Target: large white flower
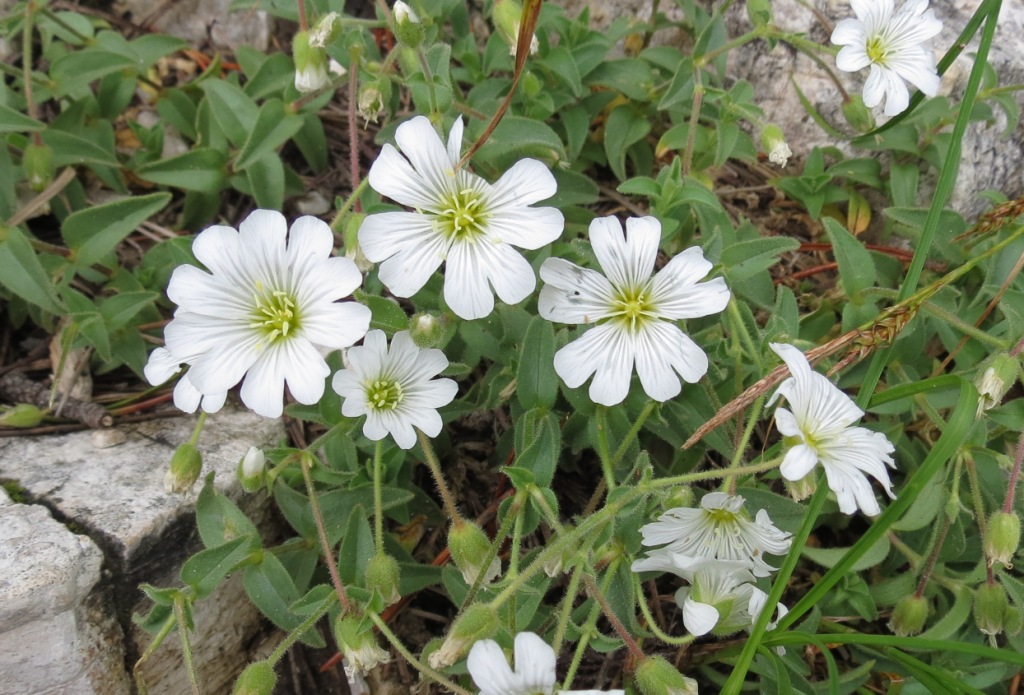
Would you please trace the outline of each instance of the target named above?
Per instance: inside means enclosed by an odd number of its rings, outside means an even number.
[[[786,437],[788,446],[780,471],[787,480],[798,481],[807,476],[818,462],[824,468],[830,489],[836,494],[841,512],[851,514],[859,507],[864,513],[872,516],[880,513],[880,508],[866,475],[870,475],[882,484],[890,498],[894,498],[886,466],[895,467],[892,455],[894,448],[884,434],[852,425],[864,415],[854,402],[824,376],[812,370],[804,354],[792,345],[774,343],[769,346],[784,360],[792,375],[781,384],[769,402],[770,406],[780,395],[786,399],[791,410],[779,407],[776,412],[776,422],[780,433]]]
[[[547,258],[539,272],[545,283],[538,300],[538,312],[549,321],[572,324],[598,323],[555,354],[555,370],[570,388],[578,387],[594,374],[589,393],[594,402],[610,406],[626,399],[634,364],[645,392],[656,401],[668,401],[682,391],[678,375],[687,383],[695,383],[708,371],[708,356],[675,324],[677,320],[704,316],[723,311],[729,300],[729,291],[722,277],[698,283],[712,268],[699,247],[690,248],[671,259],[660,272],[652,276],[661,237],[661,223],[653,217],[627,219],[625,236],[617,218],[607,217],[594,219],[590,226],[590,241],[605,275],[558,258]]]
[[[321,353],[351,345],[365,334],[370,320],[370,309],[352,302],[338,302],[361,285],[361,275],[350,260],[332,256],[333,235],[327,224],[313,217],[298,218],[289,231],[284,217],[276,211],[256,210],[241,223],[239,231],[219,224],[202,231],[193,242],[193,253],[211,272],[187,265],[175,269],[167,290],[169,298],[179,306],[165,332],[168,355],[153,353],[147,375],[154,382],[167,377],[169,359],[191,366],[185,377],[188,387],[201,395],[205,410],[216,410],[223,402],[223,394],[244,378],[240,396],[245,404],[260,415],[277,418],[283,411],[282,399],[285,383],[298,402],[311,405],[320,399],[330,370]]]
[[[516,304],[532,293],[537,283],[533,268],[512,246],[535,250],[559,238],[564,226],[563,214],[553,207],[528,207],[555,194],[556,181],[544,163],[531,159],[520,160],[493,184],[463,169],[454,170],[460,158],[463,127],[461,117],[453,124],[446,149],[427,117],[419,116],[399,125],[394,137],[403,154],[387,143],[369,171],[368,181],[375,190],[405,206],[416,208],[416,212],[385,212],[366,216],[357,235],[366,259],[381,263],[378,276],[394,295],[408,298],[420,290],[442,262],[446,261],[444,299],[455,314],[467,320],[489,316],[494,306],[492,291],[505,303]]]
[[[904,111],[909,103],[909,93],[904,80],[912,83],[928,96],[935,96],[940,84],[932,51],[921,44],[940,33],[943,24],[928,7],[928,0],[907,0],[897,13],[894,7],[894,0],[849,0],[857,19],[847,18],[837,24],[831,36],[832,43],[843,46],[836,59],[837,67],[843,71],[854,72],[870,66],[870,71],[864,87],[863,96],[865,105],[873,108],[886,99],[884,115],[892,116]]]
[[[477,641],[472,647],[467,662],[468,671],[479,689],[480,695],[553,695],[557,693],[564,695],[598,695],[602,693],[625,695],[623,690],[600,691],[596,690],[573,691],[555,690],[556,674],[556,656],[553,649],[535,633],[523,632],[516,635],[514,643],[514,670],[510,667],[502,650],[498,643],[489,639]]]
[[[757,511],[756,520],[752,521],[743,508],[744,498],[719,492],[707,493],[701,500],[700,508],[673,508],[661,515],[657,521],[647,524],[640,529],[645,546],[665,545],[661,550],[693,557],[706,557],[745,563],[755,577],[766,577],[775,569],[765,562],[764,554],[783,555],[788,552],[791,544],[790,534],[780,530],[772,522],[765,509]]]
[[[408,331],[395,333],[389,352],[385,333],[379,330],[371,330],[365,337],[363,345],[349,349],[346,356],[348,368],[335,373],[332,383],[333,389],[344,398],[342,413],[348,417],[366,416],[363,432],[371,440],[381,440],[390,433],[400,448],[409,449],[416,444],[415,427],[431,437],[438,436],[442,427],[442,421],[437,409],[451,402],[457,391],[457,384],[451,379],[433,379],[450,364],[443,353],[436,349],[422,349],[416,346]]]

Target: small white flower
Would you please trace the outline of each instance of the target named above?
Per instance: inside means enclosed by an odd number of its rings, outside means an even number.
[[[381,440],[390,433],[398,445],[404,449],[414,447],[417,438],[414,427],[434,438],[441,432],[442,421],[437,409],[451,402],[459,388],[451,378],[433,379],[450,364],[441,350],[417,348],[408,331],[401,331],[395,334],[389,351],[385,334],[379,330],[371,330],[366,336],[362,346],[349,348],[346,356],[348,368],[335,373],[331,386],[343,398],[342,413],[348,417],[366,416],[363,432],[370,440]]]
[[[895,467],[892,455],[894,448],[884,434],[851,425],[865,414],[848,397],[824,376],[813,371],[803,353],[792,345],[774,343],[769,346],[786,362],[792,376],[783,382],[769,401],[769,405],[782,395],[792,409],[778,408],[775,415],[778,428],[790,444],[780,468],[783,477],[791,481],[802,480],[819,462],[824,469],[830,489],[836,494],[842,513],[851,514],[858,508],[872,517],[880,513],[880,508],[866,475],[870,475],[882,484],[890,498],[894,498],[886,466]]]
[[[547,258],[539,272],[545,283],[538,300],[538,313],[549,321],[572,324],[598,323],[555,354],[555,370],[570,388],[579,387],[594,374],[589,391],[592,401],[611,407],[626,399],[634,366],[646,394],[657,401],[667,401],[680,393],[681,385],[676,373],[689,383],[696,383],[708,370],[707,354],[675,324],[677,320],[704,316],[723,311],[729,300],[729,291],[722,277],[697,284],[712,268],[699,247],[690,248],[674,257],[660,272],[652,276],[661,236],[661,223],[653,217],[631,218],[626,221],[626,235],[616,217],[595,218],[590,226],[590,241],[605,275],[558,258]]]
[[[240,224],[240,231],[219,224],[201,232],[193,243],[193,253],[211,272],[187,265],[175,269],[166,293],[179,306],[165,332],[168,355],[154,353],[146,370],[152,384],[170,375],[167,360],[191,366],[177,388],[183,388],[182,400],[194,410],[199,400],[192,391],[199,393],[206,411],[219,409],[226,391],[245,378],[240,394],[243,402],[258,414],[268,417],[280,417],[285,383],[298,402],[310,405],[320,400],[330,369],[320,353],[349,346],[365,334],[370,320],[370,309],[353,302],[338,303],[361,285],[361,275],[350,260],[331,256],[333,236],[327,224],[313,217],[298,218],[289,231],[284,217],[276,211],[256,210]]]
[[[348,680],[353,680],[358,676],[368,673],[379,665],[388,663],[391,655],[372,640],[367,640],[354,648],[345,644],[341,645],[344,658],[344,671]]]
[[[515,669],[510,668],[503,651],[496,641],[487,639],[474,642],[467,661],[467,668],[481,695],[553,695],[557,693],[564,695],[596,695],[603,693],[625,695],[623,690],[600,691],[596,690],[575,691],[555,690],[556,674],[556,656],[554,650],[535,633],[522,632],[516,635],[514,643],[514,657]]]
[[[294,83],[296,90],[303,94],[317,91],[328,87],[333,83],[327,68],[327,64],[317,61],[311,61],[302,69],[296,69]]]
[[[756,577],[766,577],[775,569],[765,562],[764,554],[785,555],[791,546],[790,534],[775,527],[764,509],[759,510],[753,522],[743,509],[744,498],[719,492],[707,493],[701,500],[700,508],[674,508],[664,513],[658,521],[647,524],[641,528],[644,546],[666,545],[660,550],[695,557],[705,557],[744,563]]]
[[[241,475],[246,478],[252,478],[262,473],[265,466],[265,455],[263,451],[255,446],[251,446],[243,458],[241,465]]]
[[[184,412],[193,413],[201,406],[204,412],[211,413],[219,411],[223,407],[227,394],[227,390],[205,395],[201,393],[193,386],[186,372],[178,381],[173,392],[173,401],[176,407]],[[148,361],[144,368],[144,376],[150,384],[162,384],[181,371],[182,367],[187,362],[174,356],[165,347],[155,349],[151,354]]]
[[[785,167],[793,153],[788,145],[785,141],[778,141],[773,146],[768,155],[769,161],[782,167]]]
[[[412,8],[407,3],[402,0],[396,0],[393,6],[394,21],[398,24],[408,21],[415,24],[419,24],[420,20]]]
[[[928,0],[906,0],[897,13],[894,7],[894,0],[849,0],[857,19],[847,18],[837,24],[831,36],[832,43],[843,46],[836,59],[837,68],[844,71],[854,72],[870,66],[870,71],[863,92],[864,104],[870,108],[877,107],[885,97],[884,115],[893,116],[905,110],[909,103],[909,92],[903,80],[909,81],[929,97],[937,93],[940,83],[932,50],[924,47],[923,43],[941,32],[942,24],[928,7]]]
[[[545,164],[533,159],[520,160],[493,185],[464,169],[454,171],[460,157],[463,128],[461,117],[453,124],[446,149],[427,117],[419,116],[399,126],[394,136],[403,154],[387,143],[369,171],[369,183],[376,191],[406,206],[416,208],[417,212],[385,212],[366,216],[357,234],[360,246],[368,260],[381,263],[378,277],[398,297],[409,297],[419,291],[445,260],[444,299],[453,312],[466,320],[489,316],[494,306],[492,291],[504,302],[514,305],[529,296],[537,285],[534,270],[512,246],[535,250],[559,238],[565,223],[561,212],[551,207],[528,207],[555,194],[556,182]]]

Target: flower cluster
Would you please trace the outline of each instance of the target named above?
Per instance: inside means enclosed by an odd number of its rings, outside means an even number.
[[[663,546],[648,551],[647,556],[632,563],[633,572],[668,572],[683,578],[688,584],[677,591],[675,599],[683,611],[683,622],[688,631],[698,636],[710,633],[725,635],[751,627],[766,604],[767,595],[753,583],[756,577],[767,577],[774,569],[764,561],[764,554],[782,555],[789,551],[791,536],[777,528],[762,508],[751,521],[743,508],[744,498],[716,492],[703,496],[699,509],[679,508],[669,510],[656,521],[641,528],[644,546]],[[780,616],[786,612],[785,606],[778,604]]]

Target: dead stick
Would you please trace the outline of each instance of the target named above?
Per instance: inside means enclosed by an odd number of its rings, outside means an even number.
[[[0,398],[16,403],[27,403],[45,410],[49,408],[50,398],[50,390],[38,383],[31,380],[19,372],[10,372],[0,377]],[[94,429],[108,427],[113,424],[113,417],[104,407],[95,403],[68,397],[62,412],[66,417],[76,420]]]

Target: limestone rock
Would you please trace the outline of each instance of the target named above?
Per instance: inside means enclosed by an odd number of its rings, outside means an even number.
[[[271,18],[264,10],[249,10],[229,11],[233,0],[122,0],[115,5],[118,12],[129,13],[133,21],[147,27],[185,39],[198,46],[209,42],[218,48],[234,49],[243,44],[265,51],[268,47],[272,25]]]

